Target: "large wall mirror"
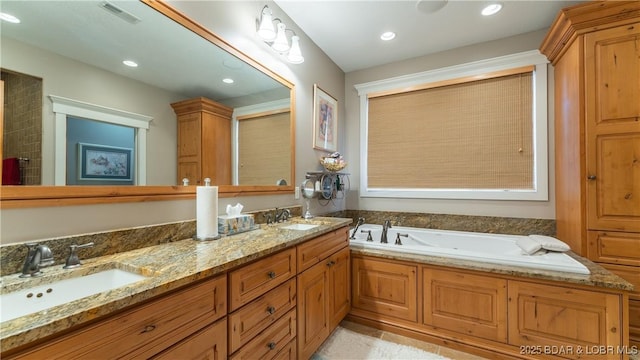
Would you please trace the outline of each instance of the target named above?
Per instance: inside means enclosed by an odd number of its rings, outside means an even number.
[[[170,104],[203,97],[233,109],[231,120],[231,160],[228,165],[233,176],[229,183],[219,184],[221,194],[269,194],[293,191],[295,181],[294,156],[295,117],[293,84],[243,54],[161,1],[146,0],[136,1],[87,0],[83,1],[3,1],[2,11],[22,18],[19,24],[1,22],[2,78],[4,85],[3,159],[18,160],[21,186],[2,186],[2,202],[14,206],[31,206],[35,199],[46,199],[41,205],[60,204],[61,199],[75,199],[78,203],[91,202],[90,198],[102,198],[98,202],[140,200],[153,198],[190,197],[194,192],[193,186],[183,187],[178,175],[177,140],[177,116]],[[91,163],[99,165],[106,156],[113,163],[122,161],[122,174],[93,178],[84,165]],[[262,154],[273,153],[273,158],[263,159],[255,155],[262,150]],[[138,67],[129,67],[122,63],[126,60],[136,61]],[[129,131],[125,141],[121,131]],[[257,135],[259,141],[246,141]]]

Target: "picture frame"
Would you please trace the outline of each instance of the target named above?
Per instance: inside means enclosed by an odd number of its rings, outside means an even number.
[[[83,143],[78,143],[78,180],[109,181],[133,181],[133,176],[132,172],[133,164],[133,149],[95,144]]]
[[[338,101],[316,84],[314,84],[314,93],[313,97],[314,101],[313,112],[313,148],[329,152],[333,152],[337,151],[338,130]]]

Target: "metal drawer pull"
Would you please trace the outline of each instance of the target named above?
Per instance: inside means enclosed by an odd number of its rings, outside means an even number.
[[[139,333],[141,334],[150,332],[156,329],[156,326],[154,325],[148,325]]]
[[[267,308],[267,312],[270,314],[274,314],[276,311],[275,307],[271,306],[268,306]]]
[[[330,261],[326,264],[328,267],[330,267],[336,264],[336,262],[332,260]]]
[[[270,350],[274,350],[276,347],[276,343],[274,342],[269,342],[267,346],[268,346]]]
[[[274,279],[276,277],[276,273],[272,271],[269,271],[267,274],[269,278]]]
[[[596,175],[591,175],[586,178],[589,180],[594,180],[596,179]]]

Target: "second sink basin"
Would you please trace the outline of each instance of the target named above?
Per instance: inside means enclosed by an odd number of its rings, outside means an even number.
[[[293,230],[308,230],[320,226],[317,224],[307,224],[299,223],[295,223],[285,226],[281,227],[282,229]]]
[[[146,279],[145,276],[132,272],[115,268],[111,268],[87,275],[55,281],[26,288],[16,291],[0,295],[0,323],[51,308],[92,295],[122,287]]]

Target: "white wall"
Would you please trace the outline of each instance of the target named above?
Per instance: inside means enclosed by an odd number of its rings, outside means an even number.
[[[549,138],[549,201],[505,201],[471,200],[416,199],[374,198],[360,198],[358,194],[360,157],[366,155],[360,153],[359,98],[353,85],[410,74],[531,50],[537,50],[547,31],[541,30],[535,32],[455,49],[408,60],[348,73],[345,79],[345,94],[347,147],[345,154],[350,163],[352,190],[347,200],[347,209],[415,212],[533,218],[550,219],[555,218],[554,174],[553,123],[553,69],[549,66],[548,118]]]
[[[214,32],[236,48],[273,70],[296,85],[295,101],[296,121],[296,184],[300,184],[304,178],[305,171],[321,169],[317,159],[324,154],[312,149],[312,136],[313,84],[316,83],[338,100],[341,107],[340,118],[344,117],[344,73],[316,46],[295,25],[272,1],[171,1],[171,5]],[[70,206],[52,208],[10,209],[0,210],[0,243],[5,244],[61,236],[194,219],[195,215],[195,200],[138,203]],[[255,35],[257,17],[265,3],[271,7],[275,15],[294,28],[301,39],[300,44],[306,60],[303,64],[296,65],[288,64]],[[226,205],[241,202],[247,211],[302,204],[302,200],[295,200],[293,195],[228,198],[219,199],[219,209],[225,209]],[[317,201],[312,201],[312,212],[319,214],[344,208],[344,199],[322,208]],[[340,122],[340,132],[344,134],[344,122]],[[340,144],[346,144],[343,137]],[[167,145],[174,149],[176,145]]]

